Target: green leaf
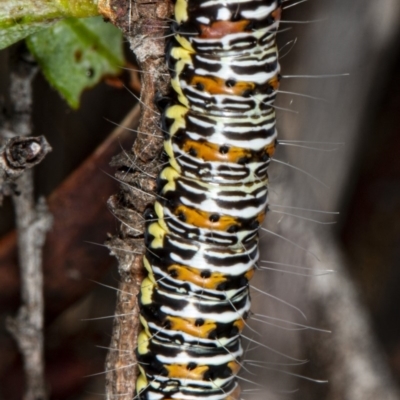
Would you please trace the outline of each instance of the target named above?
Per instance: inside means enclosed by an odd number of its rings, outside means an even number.
[[[63,18],[70,17],[91,17],[99,14],[97,6],[97,0],[0,0],[0,50],[32,34],[48,27]]]
[[[35,33],[49,26],[55,22],[32,22],[28,24],[15,24],[10,26],[6,29],[0,29],[0,49],[5,48],[16,42],[25,38],[30,35]]]
[[[73,108],[78,108],[80,96],[83,90],[94,86],[106,75],[116,75],[121,72],[121,67],[124,63],[124,59],[122,47],[122,33],[112,25],[103,21],[102,17],[93,17],[95,18],[79,19],[72,18],[64,20],[43,31],[38,32],[27,39],[28,47],[41,67],[44,74],[48,80],[60,93]]]

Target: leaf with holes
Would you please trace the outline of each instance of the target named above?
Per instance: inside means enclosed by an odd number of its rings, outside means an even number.
[[[50,28],[32,35],[27,39],[28,47],[40,65],[44,74],[48,80],[66,100],[72,108],[78,108],[80,96],[84,89],[93,87],[105,76],[118,74],[124,62],[122,46],[122,33],[112,25],[104,22],[101,17],[84,19],[67,19],[56,24]]]

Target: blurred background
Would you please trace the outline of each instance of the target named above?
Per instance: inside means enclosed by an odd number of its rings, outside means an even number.
[[[400,162],[400,3],[396,0],[353,0],[311,0],[285,10],[278,40],[282,58],[282,91],[277,100],[277,119],[281,139],[339,143],[335,145],[316,143],[302,144],[319,150],[281,145],[275,158],[303,169],[323,183],[281,164],[273,163],[271,170],[271,204],[341,212],[336,217],[297,212],[301,216],[327,221],[337,221],[336,225],[317,227],[308,221],[305,230],[322,230],[320,237],[333,240],[344,269],[355,286],[355,291],[373,329],[372,335],[381,350],[390,376],[400,384]],[[33,115],[34,135],[45,135],[54,150],[35,171],[37,195],[49,197],[50,207],[60,222],[50,234],[45,253],[46,303],[46,362],[52,399],[96,399],[102,396],[104,384],[104,362],[110,338],[116,291],[93,281],[116,288],[119,284],[115,261],[102,246],[109,233],[116,233],[118,223],[105,206],[108,197],[118,190],[118,184],[110,176],[109,160],[123,148],[130,148],[135,133],[127,131],[93,153],[116,127],[111,121],[120,123],[137,101],[127,90],[106,82],[83,94],[82,105],[78,111],[71,110],[39,73],[34,82],[34,106]],[[12,206],[7,200],[0,211],[0,399],[11,400],[21,398],[23,378],[20,359],[15,344],[4,328],[6,317],[16,313],[19,303],[19,281],[16,259]],[[317,286],[319,278],[299,277],[276,271],[267,271],[265,283],[257,286],[293,304],[305,306],[304,310],[318,326],[324,328],[324,320],[305,299],[310,278]],[[297,264],[302,257],[289,243],[277,240],[266,234],[263,238],[264,259]],[[306,399],[335,399],[334,391],[313,382],[301,388],[300,392],[276,391],[278,398]],[[0,52],[0,90],[3,107],[7,107],[10,61],[15,48]],[[280,340],[291,340],[287,348],[298,347],[301,354],[312,345],[301,337],[270,332]],[[311,360],[307,374],[318,379],[324,379],[324,362]],[[273,213],[265,226],[278,233],[287,217]],[[286,230],[282,227],[282,235],[295,241],[297,220],[289,220]],[[255,308],[263,307],[269,299],[254,294]],[[121,78],[129,85],[133,77],[126,71]],[[285,309],[277,307],[277,315],[284,319]],[[318,254],[323,268],[327,254]],[[274,259],[267,250],[273,247]],[[296,2],[284,2],[286,8]],[[304,245],[307,246],[307,236],[304,231]],[[298,93],[317,98],[300,97]],[[350,76],[325,76],[346,74]],[[324,336],[314,340],[324,341]]]

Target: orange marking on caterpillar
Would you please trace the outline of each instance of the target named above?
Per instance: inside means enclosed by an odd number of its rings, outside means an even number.
[[[189,153],[194,151],[197,157],[201,158],[205,161],[212,161],[231,162],[236,163],[240,160],[244,158],[251,158],[251,151],[246,150],[241,148],[233,147],[228,148],[223,153],[221,150],[221,146],[213,143],[202,141],[204,142],[190,140],[186,140],[183,146],[183,150]]]
[[[209,367],[205,366],[198,366],[193,369],[188,369],[187,365],[174,364],[172,365],[164,365],[164,367],[168,372],[168,377],[173,378],[178,378],[198,380],[204,380],[204,373],[208,371]]]
[[[244,323],[243,319],[238,319],[240,320],[236,320],[233,325],[238,328],[239,333],[242,332],[245,326],[245,321]]]
[[[206,39],[218,39],[223,37],[229,34],[237,33],[246,31],[246,28],[249,23],[248,19],[235,22],[227,21],[217,21],[211,24],[211,26],[204,25],[200,25],[201,35],[198,37]]]
[[[225,274],[215,272],[210,274],[208,277],[203,277],[201,271],[187,266],[176,264],[174,264],[168,267],[168,271],[177,274],[177,279],[195,284],[200,287],[208,289],[217,289],[218,285],[219,285],[227,280]]]
[[[259,222],[260,226],[263,222],[265,218],[266,214],[264,211],[258,214],[256,220]]]
[[[269,86],[273,88],[273,90],[277,91],[279,88],[280,81],[280,77],[277,75],[276,75],[268,81]]]
[[[240,364],[234,361],[232,361],[228,363],[228,367],[231,369],[232,373],[236,375],[239,371],[241,369]]]
[[[174,330],[183,332],[199,338],[208,338],[210,333],[215,330],[217,325],[214,321],[205,320],[202,325],[198,325],[197,319],[193,318],[184,318],[169,316],[165,319],[171,323],[171,329]]]
[[[204,141],[196,141],[187,139],[184,143],[182,147],[183,150],[191,155],[204,160],[205,161],[214,161],[238,163],[246,159],[249,161],[254,161],[257,156],[261,158],[264,153],[267,153],[269,157],[273,157],[277,144],[273,143],[265,147],[261,152],[253,154],[250,150],[248,150],[236,147],[225,147],[212,143]]]
[[[276,148],[276,144],[275,142],[271,144],[266,147],[265,148],[265,152],[270,156],[268,157],[272,157],[274,155]]]
[[[240,224],[235,217],[227,216],[221,216],[217,214],[203,211],[182,205],[179,205],[174,211],[175,215],[183,217],[184,221],[189,224],[197,227],[222,231],[227,231],[230,227],[235,226],[240,227]],[[211,217],[215,216],[214,221]]]
[[[225,94],[230,95],[243,96],[253,90],[257,86],[252,82],[232,82],[232,84],[226,84],[231,81],[222,79],[223,78],[214,77],[194,76],[190,82],[192,86],[196,87],[200,87],[206,92],[213,95],[218,94]]]
[[[282,12],[282,8],[280,7],[278,8],[271,13],[271,15],[274,19],[276,21],[280,21]]]
[[[255,269],[253,268],[247,272],[246,273],[245,275],[244,275],[247,280],[249,281],[253,278],[255,271]]]

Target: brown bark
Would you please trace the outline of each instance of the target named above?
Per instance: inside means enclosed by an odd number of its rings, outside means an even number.
[[[116,398],[130,400],[135,396],[135,388],[138,371],[135,353],[139,329],[137,296],[140,290],[140,284],[143,278],[142,258],[145,250],[143,237],[144,231],[144,221],[142,215],[146,208],[152,206],[156,198],[156,177],[161,168],[162,134],[160,127],[160,114],[154,102],[155,94],[167,94],[169,82],[169,74],[164,61],[165,47],[164,41],[166,22],[172,13],[169,1],[161,0],[151,3],[140,1],[128,4],[120,1],[103,3],[106,15],[126,34],[137,59],[139,68],[142,72],[141,87],[141,119],[138,136],[130,154],[124,153],[113,160],[113,165],[119,169],[116,176],[122,183],[119,194],[110,198],[109,206],[122,222],[119,234],[107,243],[112,253],[118,257],[119,269],[122,280],[117,300],[117,305],[111,344],[106,363],[107,376],[106,393],[107,399]]]

